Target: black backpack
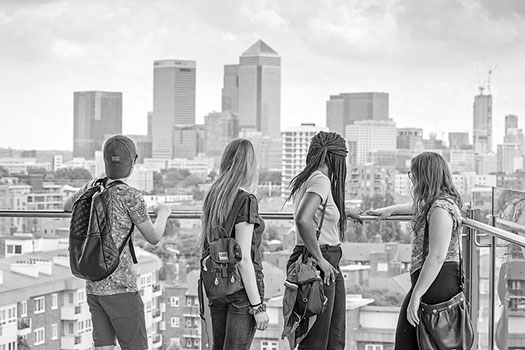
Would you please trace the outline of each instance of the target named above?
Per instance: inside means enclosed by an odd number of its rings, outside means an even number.
[[[121,181],[115,181],[105,186],[107,178],[95,180],[91,185],[73,204],[69,235],[69,244],[70,266],[73,275],[79,278],[94,281],[99,281],[105,279],[115,271],[118,266],[121,252],[128,243],[134,264],[137,262],[131,237],[134,228],[134,223],[119,248],[115,243],[111,234],[111,217],[107,207],[109,195],[108,189],[117,184],[125,184]]]

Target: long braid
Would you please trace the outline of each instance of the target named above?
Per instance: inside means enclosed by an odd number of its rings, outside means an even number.
[[[294,177],[290,183],[291,192],[286,201],[290,200],[307,180],[311,175],[315,171],[324,163],[328,165],[332,196],[340,214],[339,226],[341,241],[343,238],[346,226],[345,201],[346,162],[347,149],[345,140],[339,134],[332,132],[325,132],[321,131],[312,138],[306,160],[306,166],[298,175]]]

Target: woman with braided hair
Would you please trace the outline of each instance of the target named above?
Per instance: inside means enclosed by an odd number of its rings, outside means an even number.
[[[346,158],[347,150],[345,141],[338,133],[321,131],[312,138],[306,161],[306,166],[290,183],[291,193],[288,199],[293,198],[294,218],[296,229],[296,245],[288,261],[287,268],[298,259],[300,255],[308,251],[317,261],[324,283],[324,292],[328,300],[326,310],[318,316],[313,326],[299,344],[299,349],[344,349],[345,343],[345,293],[344,280],[338,266],[342,255],[340,244],[343,237],[346,225],[346,214],[359,221],[357,213],[345,213],[344,205],[345,201]],[[316,231],[321,221],[324,209],[324,217],[319,238],[316,237]]]

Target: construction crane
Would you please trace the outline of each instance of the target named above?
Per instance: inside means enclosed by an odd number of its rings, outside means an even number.
[[[486,81],[487,82],[480,82],[480,84],[478,88],[480,92],[480,95],[484,95],[483,94],[486,89],[488,95],[491,95],[491,78],[492,74],[496,68],[498,66],[496,65],[494,66],[489,66],[488,69],[488,77]]]

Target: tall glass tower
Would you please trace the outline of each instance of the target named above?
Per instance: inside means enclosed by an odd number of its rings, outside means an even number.
[[[153,158],[163,158],[172,159],[174,156],[174,138],[175,128],[193,125],[195,124],[196,86],[196,65],[195,61],[180,60],[159,60],[154,62],[153,107],[153,112],[151,120],[152,152]]]
[[[122,92],[86,91],[83,92],[74,92],[74,125],[73,156],[88,159],[94,159],[94,155],[95,151],[102,151],[103,143],[107,135],[122,134]]]

